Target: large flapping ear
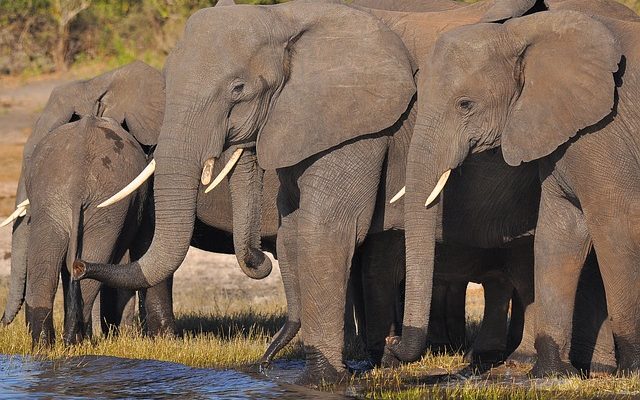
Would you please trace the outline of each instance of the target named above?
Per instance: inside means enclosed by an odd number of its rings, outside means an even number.
[[[95,115],[113,118],[120,123],[143,145],[156,145],[164,115],[165,99],[165,84],[163,76],[159,71],[140,61],[137,61],[95,78],[85,84],[93,90],[99,88],[102,92],[94,110]]]
[[[393,125],[405,111],[415,92],[412,67],[409,56],[401,40],[378,19],[369,14],[341,4],[312,1],[297,1],[275,7],[284,20],[290,20],[292,26],[287,42],[282,45],[285,55],[285,70],[290,69],[290,74],[270,112],[269,117],[259,136],[257,149],[259,162],[263,169],[272,169],[294,165],[304,159],[357,137],[379,132]]]
[[[621,55],[619,46],[611,32],[601,23],[581,13],[569,11],[539,13],[509,21],[504,26],[514,40],[516,77],[521,86],[520,96],[511,107],[502,136],[502,149],[505,160],[512,166],[546,156],[582,129],[598,122],[610,113],[614,105],[615,86],[613,73],[617,71]]]
[[[480,20],[480,22],[499,22],[522,16],[531,10],[538,8],[544,9],[544,5],[542,0],[493,0],[493,5],[491,6]]]

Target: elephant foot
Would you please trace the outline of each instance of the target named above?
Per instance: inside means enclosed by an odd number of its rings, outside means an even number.
[[[147,320],[145,330],[145,335],[152,338],[160,337],[173,338],[177,337],[177,327],[173,319],[170,321],[151,321]]]
[[[274,336],[270,344],[258,363],[264,368],[268,367],[270,363],[278,352],[288,344],[296,335],[300,329],[301,325],[300,321],[291,321],[287,320],[281,329]]]
[[[517,350],[510,355],[507,359],[505,363],[510,366],[517,366],[528,365],[530,366],[536,363],[537,357],[535,353],[531,353],[523,352]]]
[[[319,350],[312,346],[305,346],[306,362],[305,369],[295,382],[296,384],[313,387],[318,387],[326,385],[337,384],[345,382],[350,378],[350,374],[344,365],[334,366],[329,361]]]
[[[472,348],[464,355],[463,360],[473,365],[497,365],[505,361],[506,357],[504,351],[498,350],[486,350],[482,351],[476,350]]]
[[[542,363],[538,360],[531,371],[530,375],[535,378],[562,377],[577,376],[575,375],[581,376],[580,372],[574,367],[570,364],[566,362],[558,362],[551,364],[546,364]]]
[[[567,361],[563,361],[560,355],[560,348],[553,338],[546,335],[541,335],[536,338],[535,345],[536,351],[537,349],[538,358],[533,368],[530,373],[533,377],[538,378],[578,375],[580,375],[579,371]]]
[[[55,342],[55,334],[53,326],[52,310],[47,308],[35,308],[31,307],[27,304],[25,310],[27,322],[32,338],[32,348],[35,348],[39,346],[52,347]]]

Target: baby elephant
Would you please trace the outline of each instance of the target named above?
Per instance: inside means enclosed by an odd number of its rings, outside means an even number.
[[[82,339],[90,325],[92,306],[100,287],[100,282],[88,280],[79,284],[75,282],[69,287],[69,269],[74,259],[81,257],[95,262],[108,263],[127,262],[132,245],[141,223],[148,188],[144,186],[126,199],[108,208],[97,208],[99,204],[137,176],[146,167],[147,159],[139,143],[113,119],[87,116],[75,121],[61,126],[49,134],[37,145],[25,175],[26,190],[30,201],[30,227],[27,260],[26,316],[33,340],[51,344],[54,340],[52,309],[59,276],[62,271],[65,296],[65,342],[72,343]],[[66,260],[67,268],[62,268]]]

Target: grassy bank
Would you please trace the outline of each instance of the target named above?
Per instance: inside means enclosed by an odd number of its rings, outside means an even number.
[[[284,308],[281,299],[257,304],[248,302],[224,292],[210,293],[205,304],[201,293],[184,296],[177,287],[176,294],[181,305],[175,312],[182,337],[145,338],[134,328],[118,334],[95,338],[67,349],[58,342],[52,349],[42,348],[32,349],[22,314],[10,327],[0,327],[0,354],[34,355],[49,359],[86,355],[104,355],[129,358],[151,359],[175,362],[197,367],[244,369],[260,358],[270,339],[284,321]],[[621,378],[606,377],[586,380],[575,378],[551,380],[529,380],[524,369],[501,367],[483,375],[472,374],[462,359],[462,354],[436,355],[428,353],[419,362],[396,369],[377,369],[355,376],[347,385],[348,393],[371,398],[400,399],[426,398],[441,399],[501,399],[505,398],[528,399],[640,398],[640,375]],[[301,344],[297,341],[281,353],[280,358],[302,358]],[[352,345],[347,353],[350,359],[363,358],[362,348]],[[7,283],[3,281],[0,290],[0,304],[4,304]],[[328,387],[324,390],[345,392],[345,384],[337,387]],[[61,315],[61,304],[57,299],[55,317]],[[61,331],[60,318],[56,318],[57,333]],[[472,318],[473,331],[477,326],[477,318]]]

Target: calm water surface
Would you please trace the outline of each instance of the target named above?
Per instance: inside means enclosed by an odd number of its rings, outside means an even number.
[[[54,361],[42,361],[30,358],[0,355],[0,398],[15,399],[30,398],[81,399],[139,398],[152,399],[175,398],[202,399],[212,398],[227,399],[289,399],[344,398],[340,396],[310,390],[290,383],[302,369],[302,364],[298,362],[279,362],[268,372],[268,377],[258,374],[253,374],[230,370],[196,369],[179,364],[150,360],[138,360],[99,356],[86,356]]]

